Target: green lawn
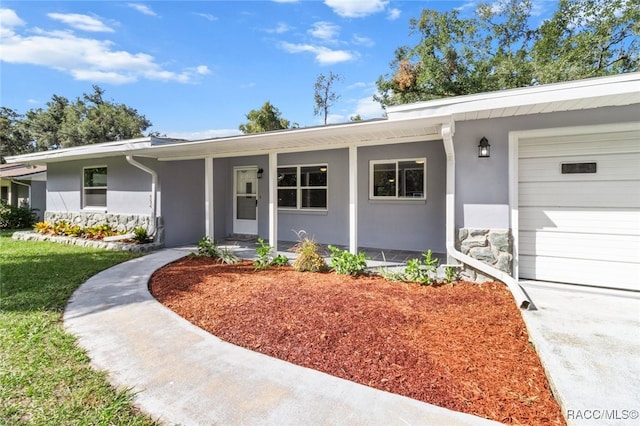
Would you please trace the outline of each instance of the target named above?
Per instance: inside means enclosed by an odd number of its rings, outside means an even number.
[[[87,354],[77,346],[75,338],[63,330],[62,313],[69,298],[76,288],[95,273],[135,256],[129,253],[82,248],[46,242],[16,241],[11,239],[11,231],[0,231],[0,425],[32,424],[81,425],[151,425],[155,423],[130,405],[132,394],[125,390],[116,391],[106,382],[105,374],[91,369]]]

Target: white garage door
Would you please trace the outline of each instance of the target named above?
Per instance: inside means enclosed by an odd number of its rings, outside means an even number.
[[[519,234],[519,272],[520,278],[625,289],[640,290],[640,126],[627,127],[625,131],[613,131],[609,127],[606,133],[591,132],[571,135],[520,138],[518,146]]]

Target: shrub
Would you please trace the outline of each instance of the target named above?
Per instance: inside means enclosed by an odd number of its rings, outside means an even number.
[[[404,273],[404,280],[407,281],[416,282],[425,285],[433,284],[436,274],[437,267],[439,262],[438,259],[432,258],[432,253],[430,249],[427,252],[422,254],[423,259],[412,259],[407,262],[407,266]]]
[[[132,239],[136,242],[140,244],[143,244],[148,243],[153,241],[153,238],[148,234],[147,230],[143,227],[137,227],[133,229],[134,236]]]
[[[37,222],[34,226],[34,231],[38,233],[45,234],[51,234],[55,231],[53,231],[53,226],[50,222],[46,221],[42,222]]]
[[[30,208],[23,206],[17,207],[7,204],[4,200],[0,200],[0,229],[19,229],[32,227],[36,221],[36,215]]]
[[[231,250],[227,249],[220,249],[215,241],[211,240],[211,237],[205,236],[198,242],[197,247],[197,256],[204,256],[209,257],[222,263],[231,264],[236,263],[240,260]]]
[[[209,236],[205,236],[198,242],[197,247],[197,256],[204,256],[211,257],[215,259],[219,258],[221,254],[220,250],[215,242],[211,240]]]
[[[293,268],[297,271],[302,272],[319,272],[326,271],[328,268],[324,258],[318,253],[319,249],[318,245],[313,238],[306,236],[306,231],[298,231],[297,233],[299,241],[294,247],[294,251],[297,251],[298,255],[293,264]]]
[[[354,254],[331,245],[328,246],[331,254],[330,264],[337,274],[346,275],[356,275],[363,272],[368,267],[366,262],[367,258],[365,253]]]
[[[256,251],[258,258],[253,262],[255,269],[266,269],[271,266],[287,266],[289,261],[287,257],[279,254],[275,257],[272,257],[273,247],[265,243],[264,239],[258,238],[257,242],[258,246]]]
[[[452,266],[447,266],[444,271],[445,273],[445,280],[447,283],[451,283],[456,280],[458,279],[459,271],[458,267]]]
[[[113,228],[107,224],[103,224],[101,225],[95,225],[84,229],[84,236],[90,239],[102,239],[105,237],[117,235],[120,234]],[[54,226],[57,227],[57,224]]]

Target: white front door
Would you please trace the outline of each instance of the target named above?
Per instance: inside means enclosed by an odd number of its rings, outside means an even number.
[[[257,171],[257,167],[235,167],[234,171],[234,213],[233,232],[236,234],[242,234],[257,235],[257,204],[258,196],[257,192],[258,186]]]

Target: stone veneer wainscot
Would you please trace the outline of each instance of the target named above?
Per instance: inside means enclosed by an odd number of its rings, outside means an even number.
[[[506,229],[486,229],[460,228],[458,234],[457,249],[463,253],[510,275],[512,272],[513,253],[512,249],[513,245],[510,230]],[[493,281],[493,279],[484,275],[478,271],[466,265],[461,273],[461,278],[478,282]]]

